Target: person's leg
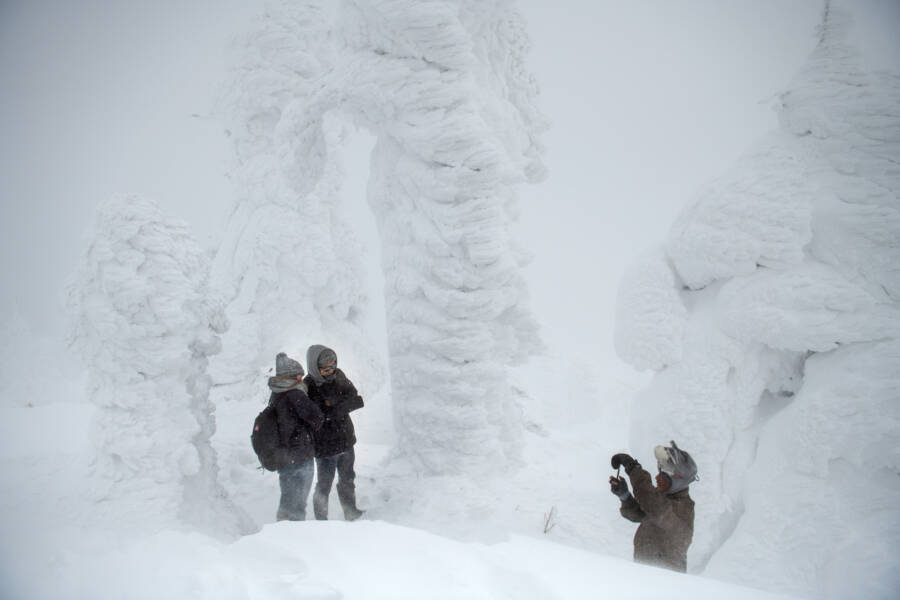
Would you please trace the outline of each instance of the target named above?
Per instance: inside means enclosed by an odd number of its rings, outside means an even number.
[[[327,519],[328,505],[328,498],[334,479],[336,467],[338,462],[337,457],[331,457],[317,458],[316,462],[317,478],[316,487],[313,498],[313,505],[315,518],[319,520],[323,520]]]
[[[281,498],[277,514],[277,520],[289,520],[300,521],[305,520],[305,512],[307,499],[312,483],[314,469],[312,459],[302,464],[289,466],[279,470],[279,481],[281,489]]]
[[[350,449],[343,453],[338,455],[336,463],[339,480],[337,486],[338,496],[345,515],[345,519],[349,521],[355,520],[363,514],[363,511],[359,510],[356,505],[355,486],[355,473],[354,469],[355,457],[355,452],[352,446]]]

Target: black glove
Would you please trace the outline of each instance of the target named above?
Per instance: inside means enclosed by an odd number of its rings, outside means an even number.
[[[612,456],[611,463],[613,469],[617,469],[621,466],[625,468],[626,474],[630,474],[633,469],[640,466],[640,465],[634,458],[627,454],[623,453],[619,453]]]
[[[611,492],[619,498],[623,502],[629,498],[630,494],[626,480],[622,477],[611,476],[609,481]]]

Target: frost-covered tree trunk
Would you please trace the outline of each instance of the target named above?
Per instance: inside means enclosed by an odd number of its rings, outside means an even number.
[[[401,452],[430,474],[503,466],[499,457],[516,458],[520,428],[505,370],[538,347],[536,327],[523,306],[525,288],[519,269],[523,258],[510,242],[507,227],[515,215],[515,186],[543,176],[536,136],[544,124],[532,103],[536,87],[521,65],[527,42],[520,18],[509,1],[476,2],[391,0],[343,2],[329,35],[323,33],[323,11],[306,6],[301,10],[316,16],[297,20],[290,40],[331,40],[331,50],[307,45],[292,64],[312,67],[280,70],[265,82],[278,81],[269,96],[278,107],[266,118],[247,121],[273,130],[271,149],[261,151],[273,168],[260,170],[259,189],[285,190],[283,210],[295,211],[299,222],[334,214],[329,169],[334,168],[333,147],[340,141],[335,129],[342,118],[364,127],[377,137],[368,194],[381,234],[395,423]],[[262,264],[297,265],[295,272],[271,271],[265,291],[280,298],[269,304],[260,303],[259,281],[241,281],[236,298],[258,315],[262,305],[271,313],[267,318],[292,326],[302,317],[279,308],[303,299],[313,320],[335,305],[348,309],[320,322],[323,333],[362,310],[363,297],[346,293],[359,283],[352,270],[343,278],[308,282],[309,272],[330,254],[346,265],[353,250],[346,237],[332,234],[280,246],[280,253],[270,252]],[[249,213],[235,216],[241,225],[251,218]],[[342,299],[339,304],[321,299],[336,295]],[[290,41],[270,47],[295,47]]]
[[[379,137],[373,156],[370,199],[381,233],[395,422],[401,451],[417,460],[430,473],[452,473],[505,464],[496,458],[516,459],[521,427],[507,382],[506,368],[527,356],[538,346],[536,328],[522,304],[527,293],[519,270],[521,261],[509,238],[508,227],[515,214],[515,185],[540,178],[544,174],[535,137],[543,124],[532,103],[536,88],[521,64],[527,41],[520,18],[510,2],[388,2],[352,2],[354,9],[344,12],[342,25],[353,53],[349,59],[353,83],[348,110]]]
[[[100,206],[91,243],[84,256],[77,280],[70,285],[69,300],[74,322],[71,342],[89,370],[90,397],[98,406],[93,428],[97,454],[92,485],[99,506],[97,513],[117,526],[147,533],[183,524],[224,538],[247,530],[246,518],[230,504],[217,480],[218,466],[210,441],[215,429],[214,410],[209,400],[210,379],[206,374],[208,357],[220,351],[219,336],[226,324],[221,309],[210,303],[207,289],[208,261],[183,224],[165,216],[153,202],[133,196],[125,196]]]
[[[652,384],[634,403],[632,437],[636,452],[673,438],[697,458],[702,479],[691,488],[697,504],[697,528],[689,562],[694,570],[756,586],[813,597],[892,598],[899,586],[900,419],[898,359],[900,353],[900,80],[895,73],[874,73],[852,43],[866,35],[854,28],[853,3],[829,2],[816,51],[782,98],[781,126],[731,172],[706,190],[673,226],[665,253],[633,268],[622,284],[617,340],[620,353],[638,367],[660,370]]]

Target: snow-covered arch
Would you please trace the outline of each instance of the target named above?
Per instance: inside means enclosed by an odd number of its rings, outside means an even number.
[[[214,277],[226,299],[233,332],[225,335],[225,350],[214,374],[222,382],[254,350],[260,366],[287,342],[325,335],[357,348],[368,344],[360,319],[367,306],[358,246],[340,216],[340,166],[336,158],[346,122],[367,129],[376,137],[368,195],[381,235],[392,395],[399,451],[429,474],[479,470],[518,456],[518,418],[507,383],[507,367],[525,358],[537,345],[537,329],[523,305],[525,286],[519,270],[522,260],[506,230],[515,213],[515,187],[544,175],[536,136],[544,123],[532,103],[537,89],[521,63],[528,39],[511,1],[344,1],[334,15],[317,3],[274,8],[250,43],[233,102],[239,111],[234,130],[241,162],[239,175],[244,191],[216,260]]]

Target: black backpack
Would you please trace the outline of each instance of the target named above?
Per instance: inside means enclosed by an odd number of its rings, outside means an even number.
[[[277,415],[274,406],[270,404],[256,417],[251,435],[251,443],[262,467],[270,471],[276,471],[286,465],[286,459],[287,449],[281,445],[278,428]]]

